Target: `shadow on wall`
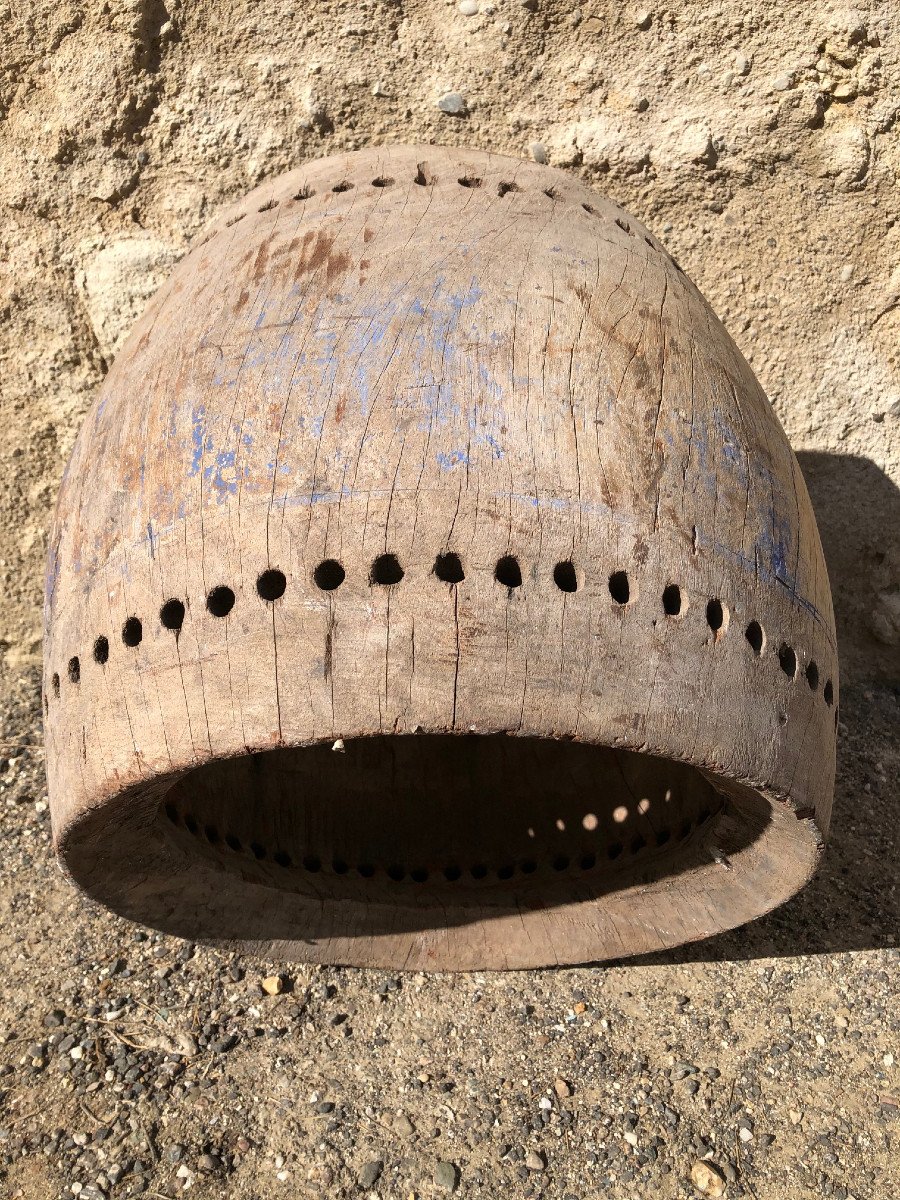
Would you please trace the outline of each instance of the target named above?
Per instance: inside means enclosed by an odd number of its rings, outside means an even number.
[[[900,490],[871,459],[809,451],[797,455],[813,503],[827,563],[835,608],[842,678],[851,682],[877,678],[891,684],[900,680]]]
[[[836,788],[829,845],[818,874],[798,896],[771,914],[733,932],[675,950],[629,960],[632,965],[731,960],[900,947],[900,653],[900,491],[876,465],[866,458],[803,451],[798,457],[813,502],[827,562],[834,599],[841,664],[840,718]]]

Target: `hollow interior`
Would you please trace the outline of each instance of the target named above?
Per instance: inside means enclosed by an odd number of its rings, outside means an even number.
[[[331,745],[275,750],[209,763],[185,775],[165,796],[157,819],[182,848],[215,860],[224,869],[279,889],[335,898],[364,896],[395,905],[454,902],[464,906],[507,904],[522,896],[552,904],[588,890],[609,891],[636,872],[675,875],[723,808],[723,798],[701,773],[685,764],[625,751],[561,741],[500,736],[421,735],[402,737],[367,737]]]

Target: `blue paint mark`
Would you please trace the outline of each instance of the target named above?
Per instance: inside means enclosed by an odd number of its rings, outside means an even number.
[[[440,452],[436,453],[436,459],[442,470],[446,471],[450,471],[461,465],[469,466],[469,457],[464,449],[458,449],[448,453]]]
[[[757,545],[773,576],[790,587],[796,586],[788,564],[790,533],[790,524],[776,512],[772,505],[767,514],[767,520],[764,524]]]
[[[451,307],[458,313],[463,309],[470,307],[477,303],[482,297],[484,293],[478,285],[473,277],[466,292],[464,293],[453,293],[448,296],[448,300]],[[437,281],[440,286],[443,282],[442,277]]]
[[[496,492],[492,495],[499,499],[506,499],[518,503],[524,504],[535,509],[543,509],[553,511],[566,511],[574,507],[580,512],[596,515],[607,516],[626,526],[630,522],[625,516],[616,512],[601,502],[582,501],[574,502],[566,498],[548,496],[540,497],[528,493]]]
[[[227,495],[237,494],[238,482],[237,476],[230,478],[226,478],[223,472],[235,466],[236,456],[236,451],[220,451],[216,456],[214,462],[204,468],[203,477],[209,483],[216,493],[218,502],[221,503]]]
[[[211,451],[213,447],[212,435],[205,434],[204,423],[206,412],[204,405],[192,410],[191,421],[192,427],[191,440],[193,449],[188,473],[190,477],[196,476],[200,471],[203,455]]]
[[[495,459],[499,460],[503,458],[505,453],[503,449],[495,439],[490,434],[483,434],[484,439],[491,448]]]

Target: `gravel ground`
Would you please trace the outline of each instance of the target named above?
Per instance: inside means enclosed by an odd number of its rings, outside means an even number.
[[[76,894],[53,862],[40,742],[37,677],[10,679],[2,712],[0,908],[0,1176],[9,1197],[232,1196],[236,1198],[318,1196],[431,1197],[445,1195],[632,1199],[641,1195],[886,1200],[900,1193],[900,1015],[896,983],[900,902],[897,885],[898,690],[844,687],[834,840],[817,880],[789,905],[742,931],[651,960],[577,969],[499,974],[403,975],[247,961],[129,925]]]

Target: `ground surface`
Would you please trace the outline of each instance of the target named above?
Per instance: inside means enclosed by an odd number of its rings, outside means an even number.
[[[691,1167],[709,1153],[731,1196],[888,1198],[900,1192],[897,965],[898,683],[900,676],[900,52],[889,6],[553,3],[547,0],[448,3],[63,3],[0,5],[0,406],[0,653],[3,657],[0,795],[4,851],[0,864],[0,1164],[10,1196],[181,1194],[250,1196],[496,1194],[592,1197],[689,1196]],[[796,447],[815,503],[834,585],[843,662],[842,733],[833,845],[819,879],[791,905],[740,934],[649,964],[513,976],[403,977],[240,963],[131,929],[80,900],[58,872],[50,853],[36,705],[43,547],[56,485],[80,421],[132,320],[188,242],[229,199],[304,159],[379,141],[461,142],[567,166],[649,223],[707,295],[757,371]],[[265,996],[258,981],[280,969],[290,977],[282,995]],[[463,97],[462,114],[446,115],[436,102],[451,91]]]

